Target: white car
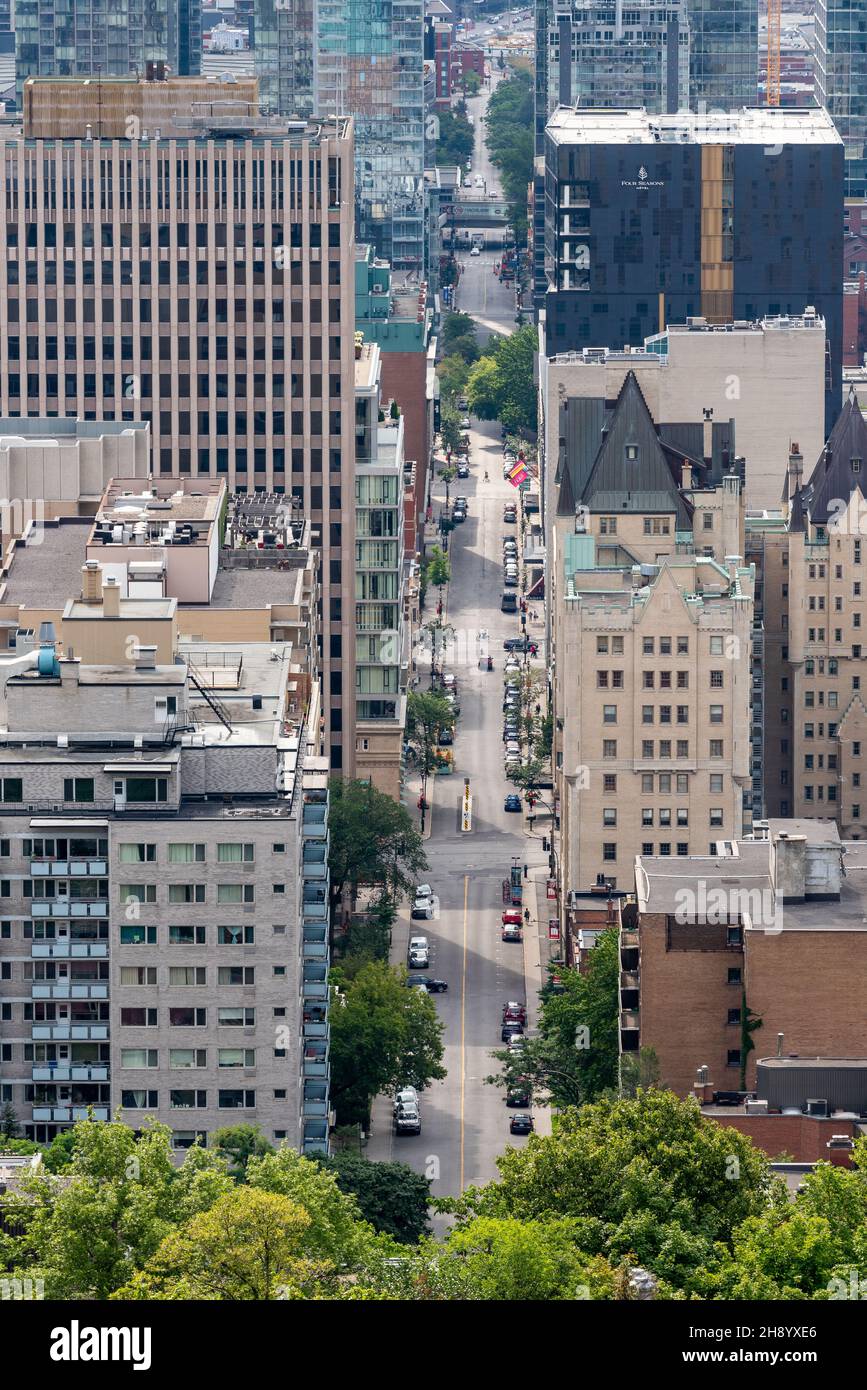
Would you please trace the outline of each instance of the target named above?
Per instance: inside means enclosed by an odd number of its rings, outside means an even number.
[[[464,188],[470,188],[473,186],[472,179],[468,174],[464,180]]]
[[[427,898],[431,898],[433,895],[433,890],[430,884],[425,883],[416,886],[415,891],[415,896],[416,900]]]
[[[512,756],[520,757],[520,744],[514,740],[510,740],[506,745],[506,757],[508,758]]]
[[[419,1098],[417,1090],[411,1086],[406,1086],[396,1093],[393,1106],[395,1114],[400,1109],[406,1107],[419,1108]]]
[[[480,250],[478,246],[473,246],[469,254],[473,257],[477,257],[481,255]]]
[[[476,175],[474,179],[474,185],[477,187],[484,187],[484,178],[480,175]]]

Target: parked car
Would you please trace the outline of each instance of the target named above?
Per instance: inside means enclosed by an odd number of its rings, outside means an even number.
[[[505,639],[503,643],[504,650],[508,651],[512,651],[525,649],[526,645],[526,639],[522,637],[511,637]]]
[[[509,740],[506,745],[505,753],[506,753],[507,758],[509,754],[514,754],[519,757],[521,753],[520,743],[516,740]]]
[[[411,936],[408,947],[408,965],[410,970],[425,969],[429,968],[429,942],[426,936]]]
[[[410,915],[412,920],[432,920],[434,913],[434,899],[425,897],[416,899],[413,904]]]
[[[456,496],[454,499],[454,506],[463,508],[464,510],[468,510],[468,499],[464,496]]]
[[[415,886],[415,899],[426,898],[433,898],[433,889],[431,884],[425,883]]]
[[[524,1135],[529,1134],[534,1131],[534,1123],[532,1115],[528,1113],[516,1113],[510,1119],[509,1129],[511,1134],[520,1134]]]
[[[472,188],[473,184],[471,175],[467,175],[464,179],[464,184],[462,185],[466,188]]]
[[[420,1135],[421,1129],[420,1111],[416,1108],[407,1107],[398,1111],[394,1118],[394,1130],[396,1135],[409,1134]]]
[[[529,1106],[530,1102],[530,1090],[528,1085],[522,1080],[519,1084],[520,1088],[515,1088],[506,1092],[505,1102],[508,1107],[519,1107],[523,1108]]]
[[[402,1088],[395,1094],[393,1105],[393,1110],[395,1114],[402,1108],[408,1106],[417,1109],[419,1108],[419,1096],[417,1090],[411,1086],[407,1086]]]
[[[522,927],[514,925],[508,925],[504,923],[502,927],[501,938],[502,942],[514,943],[518,943],[522,942]]]
[[[504,804],[504,811],[509,812],[520,812],[522,808],[521,797],[516,794],[509,794],[505,797]]]
[[[473,257],[477,257],[481,255],[479,246],[473,246],[471,249],[470,254]]]
[[[517,571],[512,572],[508,572],[504,574],[504,583],[506,587],[517,587],[518,581]]]
[[[510,1043],[513,1037],[520,1034],[523,1037],[523,1024],[517,1020],[506,1020],[502,1023],[501,1032],[501,1038],[503,1042]]]
[[[511,1019],[523,1023],[526,1021],[526,1008],[524,1004],[519,1001],[506,1001],[503,1007],[503,1022]]]
[[[459,524],[465,522],[467,514],[466,510],[457,506],[453,509],[452,516],[453,523]]]
[[[438,745],[443,747],[452,746],[454,741],[453,731],[449,728],[443,728],[438,731]]]
[[[461,479],[467,479],[470,475],[470,470],[468,464],[465,462],[460,462],[457,467],[457,477]]]
[[[503,519],[504,524],[515,524],[517,520],[517,509],[513,506],[507,506],[504,508]]]

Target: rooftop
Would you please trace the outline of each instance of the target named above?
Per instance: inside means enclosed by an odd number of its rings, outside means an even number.
[[[18,543],[13,551],[14,559],[5,576],[0,594],[4,603],[33,608],[59,608],[67,595],[77,595],[81,588],[81,571],[86,558],[86,546],[92,527],[91,518],[64,518],[55,522],[45,520],[25,543]]]
[[[826,111],[821,108],[752,107],[724,112],[697,113],[685,111],[669,114],[650,115],[645,109],[577,109],[561,105],[553,113],[546,128],[548,137],[556,144],[645,144],[673,143],[725,145],[750,144],[802,144],[841,145],[841,138]]]

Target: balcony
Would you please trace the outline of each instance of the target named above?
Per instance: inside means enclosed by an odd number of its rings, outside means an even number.
[[[108,1023],[75,1024],[65,1023],[58,1023],[52,1024],[34,1024],[31,1029],[31,1037],[34,1041],[73,1040],[107,1040],[109,1035]]]
[[[33,1105],[32,1117],[34,1122],[43,1121],[68,1123],[90,1119],[108,1121],[110,1113],[108,1106],[39,1106]]]
[[[35,901],[31,902],[31,916],[35,919],[81,917],[104,918],[108,917],[108,900],[75,900],[63,899],[65,900]]]
[[[324,1079],[328,1077],[329,1068],[327,1050],[327,1044],[307,1041],[304,1046],[303,1067],[303,1075],[305,1079]]]
[[[328,961],[328,930],[326,924],[321,925],[305,925],[303,930],[302,953],[305,960],[319,960]]]
[[[327,840],[324,844],[308,845],[304,847],[302,859],[302,876],[305,881],[325,880],[328,876],[328,845]]]
[[[36,959],[57,958],[106,958],[108,954],[108,942],[80,942],[64,940],[50,942],[40,941],[31,942],[31,958]]]
[[[328,913],[327,891],[323,888],[305,887],[302,900],[302,913],[304,918],[313,921],[326,921]]]
[[[302,821],[302,834],[304,839],[311,840],[325,840],[328,835],[328,807],[326,803],[305,803],[303,808]]]
[[[305,1040],[327,1040],[329,1035],[329,1025],[327,1020],[306,1022],[303,1024],[302,1035]]]
[[[80,1081],[107,1082],[109,1078],[109,1065],[82,1065],[46,1064],[32,1067],[31,1079],[34,1083],[45,1082],[61,1082]]]
[[[35,860],[30,861],[30,872],[32,877],[69,877],[106,876],[108,872],[108,865],[106,859],[56,860]]]
[[[640,986],[640,974],[638,970],[622,969],[620,977],[620,984],[621,990],[638,990]]]
[[[327,1121],[312,1119],[305,1119],[303,1129],[303,1154],[318,1153],[328,1153],[328,1128]]]
[[[31,989],[31,999],[108,999],[108,982],[78,983],[67,981],[33,983]]]
[[[640,1023],[639,1009],[625,1009],[621,1011],[620,1022],[621,1032],[639,1031]]]
[[[327,1084],[323,1081],[305,1081],[303,1091],[302,1113],[305,1119],[310,1118],[327,1118],[329,1106]]]

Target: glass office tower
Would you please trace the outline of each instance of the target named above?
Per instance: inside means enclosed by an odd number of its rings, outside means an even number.
[[[144,75],[147,62],[163,62],[173,75],[198,75],[201,70],[202,39],[201,0],[79,0],[15,0],[16,78],[19,93],[27,76],[89,76],[99,72],[106,76],[124,76],[137,71]]]
[[[845,156],[845,192],[847,197],[867,198],[867,8],[850,0],[817,0],[815,11],[815,59],[816,101],[828,110],[844,142]]]
[[[758,68],[758,0],[687,0],[690,41],[690,106],[692,110],[728,109],[756,105]]]
[[[256,70],[262,85],[262,97],[276,113],[287,115],[353,115],[355,126],[356,170],[356,230],[358,240],[373,243],[377,255],[390,261],[393,268],[425,275],[424,189],[425,141],[424,102],[424,0],[280,0],[287,8],[279,8],[276,0],[256,0],[254,35]]]

